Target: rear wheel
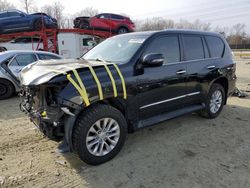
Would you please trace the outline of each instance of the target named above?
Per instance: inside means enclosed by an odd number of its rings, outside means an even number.
[[[15,90],[13,84],[7,80],[1,79],[0,80],[0,100],[6,99],[11,97],[14,94]]]
[[[121,34],[128,33],[129,32],[127,28],[125,27],[121,27],[117,30],[117,34]]]
[[[85,162],[92,165],[97,165],[105,162],[111,159],[117,155],[121,149],[124,144],[126,136],[127,128],[127,124],[125,119],[121,112],[115,108],[107,105],[96,105],[91,107],[81,114],[75,126],[73,133],[73,143],[74,149],[78,154],[81,159]]]
[[[201,116],[208,118],[215,118],[219,115],[223,108],[223,106],[225,103],[225,91],[223,87],[219,84],[216,83],[211,86],[211,87],[207,97],[205,109],[202,110],[200,114],[201,114]]]

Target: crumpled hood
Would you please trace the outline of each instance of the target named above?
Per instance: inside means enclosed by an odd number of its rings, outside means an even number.
[[[83,68],[87,66],[86,65],[94,67],[95,66],[99,66],[104,64],[101,62],[91,62],[81,59],[67,59],[65,60],[50,60],[42,61],[40,60],[27,66],[23,68],[20,74],[20,79],[21,85],[27,86],[32,85],[39,85],[45,83],[49,81],[54,77],[60,74],[65,74],[69,71],[75,69]]]

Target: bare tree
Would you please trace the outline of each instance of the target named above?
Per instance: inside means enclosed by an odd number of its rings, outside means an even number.
[[[240,43],[241,45],[243,40],[244,39],[246,38],[246,34],[245,30],[246,26],[245,24],[241,24],[239,23],[235,25],[230,29],[230,34],[227,38],[227,39],[229,43],[229,44],[234,45],[237,49],[237,47]]]
[[[137,20],[135,22],[136,26],[138,31],[157,30],[167,29],[169,28],[173,28],[174,26],[174,22],[173,20],[169,20],[158,17],[154,17],[156,18],[147,19],[143,21]]]
[[[94,7],[86,7],[86,8],[80,11],[73,15],[76,17],[81,16],[87,16],[91,17],[96,15],[100,12],[98,10],[93,8]]]
[[[2,11],[10,9],[14,9],[16,7],[14,5],[5,0],[0,0],[0,11]]]
[[[42,11],[47,14],[55,18],[57,21],[59,28],[65,28],[68,23],[67,24],[67,20],[63,14],[64,6],[59,2],[61,1],[58,1],[56,2],[52,5],[46,5],[41,8]]]
[[[34,0],[21,0],[21,3],[23,3],[23,7],[27,14],[28,13],[34,10],[32,9],[35,8],[36,9],[34,5],[35,1],[34,3]]]

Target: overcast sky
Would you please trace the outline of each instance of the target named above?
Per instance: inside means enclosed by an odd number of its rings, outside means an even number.
[[[65,8],[64,13],[68,15],[73,14],[87,7],[92,7],[102,12],[124,13],[130,16],[132,20],[135,19],[141,19],[153,17],[162,17],[178,21],[180,19],[186,19],[191,21],[197,19],[208,22],[212,23],[212,26],[231,26],[237,23],[244,23],[247,27],[247,32],[250,36],[250,0],[182,0],[123,0],[82,0],[84,1],[76,0],[60,0]],[[47,4],[52,4],[58,0],[34,0],[37,7],[43,6]],[[17,6],[17,7],[22,8],[20,2],[23,0],[7,0],[10,2]]]

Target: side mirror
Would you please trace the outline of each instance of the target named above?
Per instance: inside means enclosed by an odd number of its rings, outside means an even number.
[[[20,13],[21,18],[22,17],[25,17],[25,14]]]
[[[152,54],[148,54],[144,56],[142,60],[142,64],[146,67],[155,67],[162,66],[165,60],[163,54],[160,54],[154,53]]]

